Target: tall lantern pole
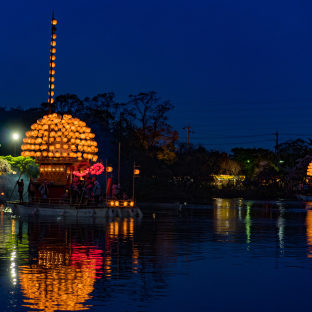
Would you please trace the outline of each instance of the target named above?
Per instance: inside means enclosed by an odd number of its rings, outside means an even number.
[[[54,87],[54,83],[55,77],[54,79],[55,69],[55,61],[56,57],[55,56],[56,50],[55,45],[56,47],[56,29],[57,21],[54,16],[54,12],[52,13],[51,26],[51,44],[50,42],[51,47],[50,52],[50,61],[49,80],[49,97],[48,101],[49,105],[49,114],[53,113],[52,112],[52,104],[54,101],[54,90],[53,92]]]

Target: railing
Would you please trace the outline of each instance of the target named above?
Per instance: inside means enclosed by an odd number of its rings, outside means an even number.
[[[34,197],[32,201],[30,202],[9,201],[7,202],[10,204],[22,204],[26,206],[28,206],[39,205],[43,207],[47,206],[51,207],[56,206],[68,206],[71,208],[80,209],[84,209],[105,208],[109,207],[110,208],[133,208],[135,207],[135,203],[131,200],[108,200],[107,202],[103,201],[96,204],[95,202],[91,201],[87,203],[75,203],[71,202],[67,199],[52,198],[44,199],[40,197]]]

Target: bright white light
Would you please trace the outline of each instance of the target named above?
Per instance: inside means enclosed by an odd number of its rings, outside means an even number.
[[[19,137],[20,137],[18,133],[13,133],[12,136],[13,140],[15,140],[15,141],[19,139]]]

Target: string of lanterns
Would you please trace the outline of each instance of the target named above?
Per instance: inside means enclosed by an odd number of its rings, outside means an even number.
[[[65,158],[73,158],[79,160],[90,160],[94,162],[98,159],[97,152],[98,152],[97,143],[94,139],[95,137],[90,128],[85,125],[87,124],[79,119],[66,114],[62,116],[55,113],[44,116],[31,126],[31,130],[26,132],[26,138],[23,139],[22,151],[21,155],[26,156],[33,157],[37,159],[46,158],[56,158],[60,159]]]
[[[95,164],[89,168],[87,168],[81,172],[77,171],[73,171],[73,175],[77,176],[78,177],[83,177],[89,174],[90,173],[92,175],[99,175],[103,173],[105,168],[104,168],[103,164],[99,163],[97,163]]]
[[[55,45],[56,47],[56,29],[57,21],[53,16],[52,18],[51,25],[52,23],[51,32],[51,41],[50,46],[51,44],[50,55],[50,62],[49,81],[49,98],[48,102],[50,106],[54,101],[54,97],[53,99],[54,93],[54,91],[53,90],[55,86],[54,85],[55,63],[56,55],[55,57],[56,50]]]
[[[312,162],[310,162],[308,166],[307,172],[307,176],[312,176]]]

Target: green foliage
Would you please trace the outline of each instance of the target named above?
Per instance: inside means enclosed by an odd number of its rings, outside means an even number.
[[[31,157],[27,157],[19,156],[15,157],[10,155],[6,156],[0,156],[0,159],[7,161],[9,163],[13,170],[19,171],[21,175],[24,174],[30,177],[36,178],[39,174],[39,167]]]
[[[258,148],[232,148],[233,160],[239,163],[242,169],[242,173],[249,179],[253,178],[258,171],[259,173],[259,168],[264,167],[264,162],[269,166],[274,166],[275,162],[276,162],[276,158],[275,154],[271,151],[266,149]]]
[[[13,173],[13,171],[9,162],[5,159],[0,158],[0,175],[11,174]]]

